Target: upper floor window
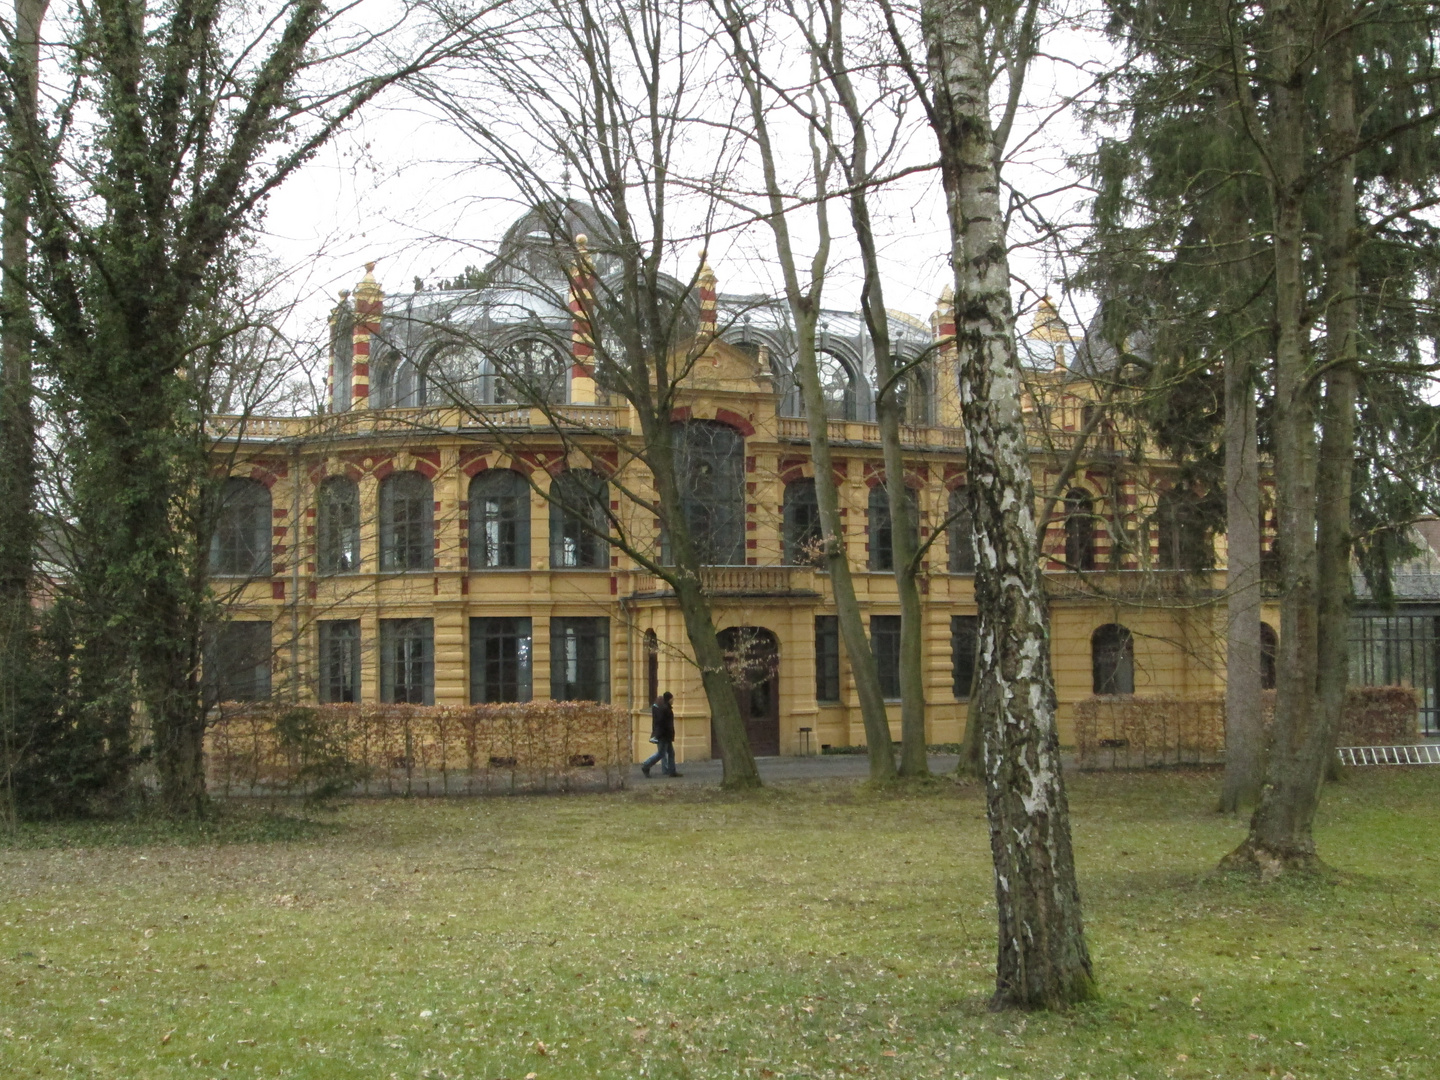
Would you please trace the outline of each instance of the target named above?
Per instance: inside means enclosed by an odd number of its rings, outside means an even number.
[[[493,353],[486,378],[489,384],[487,400],[497,404],[564,404],[567,399],[567,386],[570,360],[559,351],[553,343],[539,338],[523,338],[502,347]]]
[[[231,477],[221,486],[215,528],[211,538],[210,553],[211,572],[218,575],[265,576],[271,572],[272,532],[272,510],[270,493],[263,483],[249,478]]]
[[[898,402],[902,423],[915,427],[929,427],[933,422],[933,410],[934,396],[929,374],[924,364],[918,364],[905,373],[899,383]],[[897,368],[912,361],[897,356],[893,361]]]
[[[1082,489],[1076,488],[1067,493],[1065,501],[1065,562],[1070,570],[1094,571],[1096,565],[1095,524],[1095,511],[1093,498]]]
[[[1157,502],[1158,564],[1161,569],[1198,571],[1207,569],[1213,561],[1208,533],[1201,516],[1197,498],[1193,493],[1182,488],[1171,488],[1161,493]]]
[[[318,572],[322,574],[353,573],[360,568],[360,517],[358,484],[346,477],[334,476],[326,478],[320,485],[317,498],[316,555]]]
[[[949,549],[948,558],[948,568],[951,573],[973,574],[975,570],[974,524],[969,505],[968,490],[963,486],[950,490],[948,506],[949,522],[947,540]]]
[[[1094,694],[1134,694],[1134,660],[1133,637],[1128,629],[1118,624],[1105,624],[1096,629],[1091,637],[1092,663],[1092,688]]]
[[[868,523],[870,554],[869,567],[873,570],[895,570],[894,532],[887,490],[883,484],[877,484],[870,490]],[[918,545],[918,507],[916,494],[912,489],[906,488],[906,500],[909,510],[912,546]]]
[[[786,564],[819,566],[823,563],[821,552],[822,533],[815,481],[809,478],[794,480],[785,486],[783,507],[784,541],[784,560]]]
[[[738,431],[723,424],[709,421],[687,421],[671,425],[677,475],[685,524],[700,563],[710,565],[745,565],[745,531],[744,438]]]
[[[430,571],[434,566],[433,543],[433,490],[430,481],[418,471],[405,471],[389,474],[380,484],[380,565],[382,571]]]
[[[817,350],[816,359],[822,395],[825,403],[826,415],[829,419],[852,420],[858,417],[858,408],[855,371],[849,363],[834,353],[824,350]]]
[[[511,470],[494,469],[481,472],[470,482],[468,495],[469,517],[469,565],[471,569],[496,568],[530,568],[530,486],[524,477]]]
[[[609,488],[604,478],[591,470],[573,469],[558,474],[552,481],[550,495],[550,559],[552,568],[603,568],[609,565],[607,536],[609,523],[608,510]]]

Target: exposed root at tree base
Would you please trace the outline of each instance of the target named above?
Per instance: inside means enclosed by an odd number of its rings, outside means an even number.
[[[1242,844],[1223,858],[1216,869],[1225,872],[1237,872],[1257,876],[1263,885],[1284,877],[1307,876],[1329,876],[1331,872],[1324,862],[1312,851],[1272,848],[1252,838],[1247,838]]]

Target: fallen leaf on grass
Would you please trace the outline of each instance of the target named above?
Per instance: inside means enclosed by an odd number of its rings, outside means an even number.
[[[897,1056],[896,1052],[892,1050],[887,1050],[882,1052],[881,1056],[888,1057],[892,1058]]]
[[[1176,1060],[1180,1062],[1185,1062],[1189,1060],[1188,1054],[1181,1053],[1176,1055]]]
[[[632,1034],[632,1038],[636,1041],[643,1041],[647,1038],[649,1031],[649,1027],[639,1027],[641,1028],[636,1028]]]
[[[171,1029],[163,1035],[160,1041],[161,1046],[168,1045],[177,1029]]]
[[[547,1054],[548,1050],[547,1046],[541,1041],[537,1040],[534,1046],[535,1052],[543,1056]]]

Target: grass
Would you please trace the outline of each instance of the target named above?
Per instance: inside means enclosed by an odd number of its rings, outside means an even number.
[[[1326,792],[1318,836],[1333,879],[1270,888],[1207,873],[1243,828],[1210,812],[1218,777],[1214,772],[1077,776],[1070,792],[1089,939],[1104,997],[1066,1015],[989,1014],[994,922],[987,840],[979,791],[942,783],[911,794],[878,794],[847,780],[780,785],[744,799],[697,787],[659,786],[606,795],[353,803],[320,824],[238,810],[210,831],[143,826],[28,828],[0,852],[0,1076],[497,1078],[926,1077],[984,1078],[1432,1077],[1440,963],[1440,770],[1360,770]]]

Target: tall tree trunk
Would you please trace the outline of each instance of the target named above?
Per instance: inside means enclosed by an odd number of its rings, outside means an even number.
[[[836,148],[830,132],[811,133],[812,174],[816,189],[817,248],[811,262],[808,288],[801,284],[762,91],[759,53],[745,13],[730,0],[725,3],[726,29],[732,41],[734,58],[748,98],[765,180],[770,226],[774,237],[797,339],[795,375],[800,389],[809,433],[816,496],[821,524],[824,563],[829,575],[837,613],[837,623],[850,665],[866,736],[871,781],[893,781],[896,771],[889,725],[875,658],[865,629],[851,571],[828,435],[828,421],[815,350],[816,331],[831,242],[826,194]]]
[[[14,29],[8,59],[13,114],[9,119],[3,159],[3,216],[0,220],[0,367],[0,724],[4,725],[7,752],[3,763],[9,783],[30,668],[32,627],[31,591],[37,535],[35,504],[36,466],[32,363],[32,328],[28,265],[28,233],[32,162],[29,158],[36,121],[39,30],[49,0],[15,0]]]
[[[934,93],[933,113],[952,236],[952,258],[956,279],[956,326],[961,365],[960,392],[968,450],[968,485],[977,538],[975,590],[980,615],[979,692],[970,709],[983,725],[987,803],[999,922],[995,1006],[1060,1008],[1093,995],[1094,981],[1083,929],[1055,720],[1056,701],[1049,654],[1048,619],[1035,534],[1035,500],[1021,403],[1022,383],[1009,290],[1008,262],[989,109],[989,83],[982,50],[984,21],[978,0],[925,0],[921,14]]]
[[[1244,337],[1225,359],[1225,463],[1227,559],[1227,615],[1225,721],[1225,767],[1219,809],[1229,814],[1256,806],[1263,782],[1264,746],[1261,703],[1262,675],[1260,652],[1261,615],[1260,516],[1255,390],[1250,359],[1250,337]]]
[[[1309,13],[1298,0],[1282,0],[1269,6],[1271,111],[1266,150],[1272,190],[1276,303],[1274,444],[1277,514],[1280,539],[1281,626],[1277,667],[1277,698],[1267,782],[1245,841],[1222,861],[1224,866],[1256,868],[1267,877],[1316,863],[1312,826],[1324,763],[1314,745],[1322,724],[1319,699],[1316,516],[1317,451],[1315,433],[1317,393],[1308,366],[1305,318],[1304,215],[1309,118],[1307,114]]]

